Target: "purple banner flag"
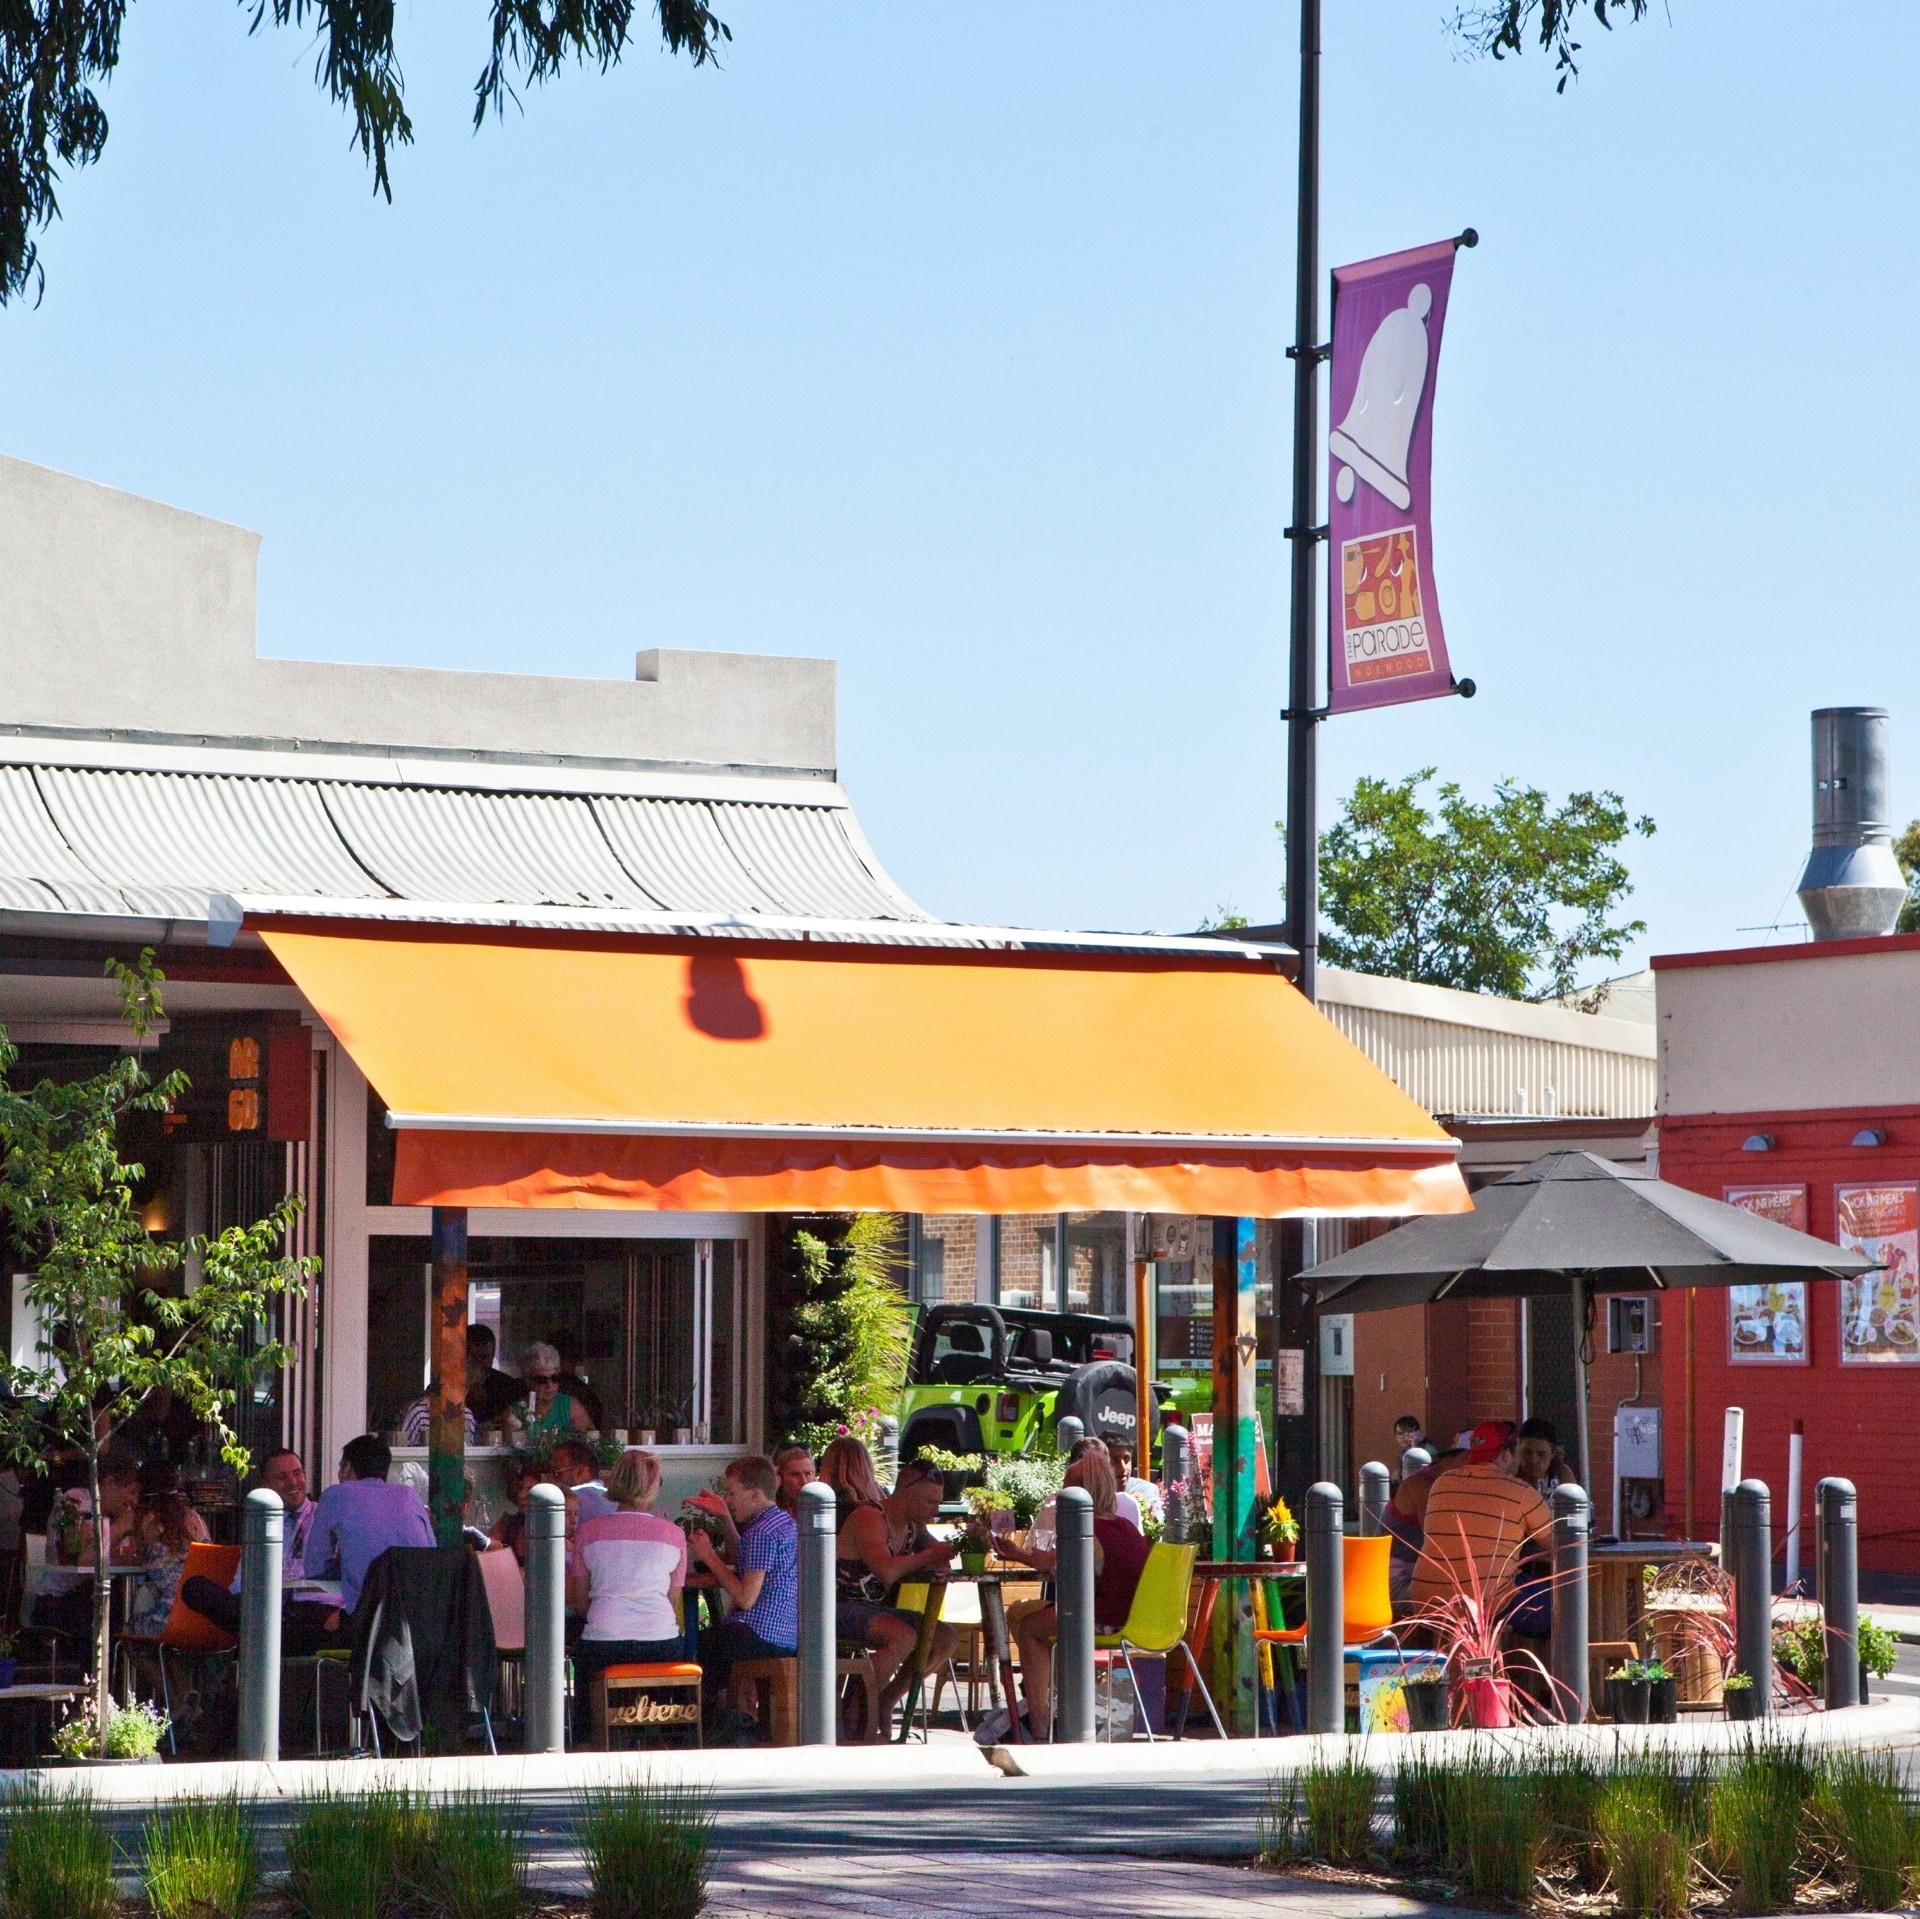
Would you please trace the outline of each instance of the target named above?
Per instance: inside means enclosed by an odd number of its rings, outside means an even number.
[[[1328,712],[1342,712],[1445,695],[1454,690],[1433,583],[1429,502],[1434,386],[1456,247],[1451,240],[1335,269],[1330,392],[1329,596],[1330,660]]]

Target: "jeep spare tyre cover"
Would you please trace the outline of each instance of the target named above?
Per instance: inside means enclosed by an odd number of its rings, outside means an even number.
[[[1116,1360],[1097,1360],[1076,1368],[1062,1384],[1057,1395],[1055,1418],[1078,1417],[1087,1436],[1131,1445],[1137,1462],[1143,1454],[1137,1433],[1136,1374],[1134,1366]],[[1151,1408],[1152,1431],[1149,1441],[1158,1436],[1159,1418],[1157,1405]]]

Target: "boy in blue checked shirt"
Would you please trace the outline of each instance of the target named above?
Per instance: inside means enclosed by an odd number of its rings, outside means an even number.
[[[710,1711],[724,1702],[730,1668],[736,1661],[796,1657],[798,1634],[797,1524],[776,1502],[778,1479],[771,1461],[759,1454],[734,1459],[725,1470],[722,1495],[700,1494],[693,1503],[706,1510],[721,1505],[737,1534],[730,1565],[703,1532],[689,1538],[689,1552],[696,1565],[711,1573],[735,1607],[724,1623],[701,1634],[700,1653]]]

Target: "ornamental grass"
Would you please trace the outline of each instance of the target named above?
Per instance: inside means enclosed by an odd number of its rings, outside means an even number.
[[[0,1801],[0,1824],[4,1830],[4,1854],[0,1856],[0,1919],[110,1919],[118,1910],[112,1838],[89,1793],[58,1793],[31,1781]]]

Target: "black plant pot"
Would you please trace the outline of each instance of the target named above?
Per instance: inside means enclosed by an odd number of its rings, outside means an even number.
[[[1410,1732],[1446,1731],[1450,1725],[1450,1686],[1443,1676],[1439,1680],[1409,1682],[1404,1687]]]
[[[969,1477],[967,1469],[966,1468],[943,1472],[943,1501],[947,1504],[958,1504],[962,1502]]]
[[[1611,1717],[1617,1724],[1647,1724],[1649,1719],[1651,1685],[1647,1680],[1609,1677],[1606,1683]]]
[[[1863,1657],[1859,1663],[1859,1684],[1858,1697],[1859,1703],[1863,1705],[1869,1703],[1869,1673]]]
[[[1759,1717],[1757,1688],[1747,1687],[1726,1691],[1723,1696],[1727,1718],[1732,1721],[1752,1721]]]
[[[1646,1681],[1650,1689],[1648,1719],[1652,1724],[1673,1724],[1677,1722],[1677,1678],[1670,1676],[1664,1679]]]

